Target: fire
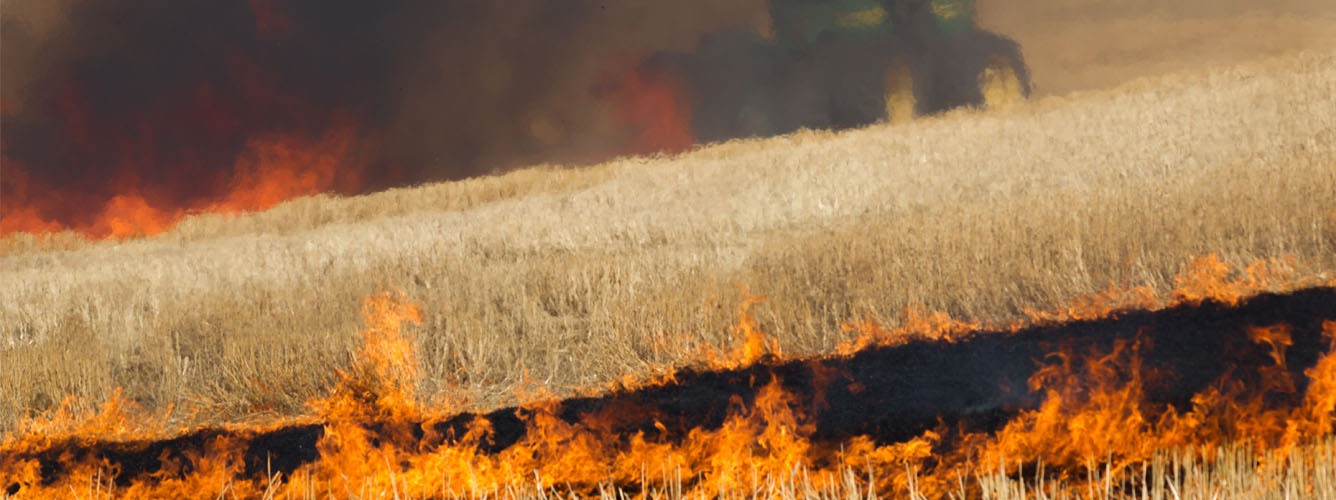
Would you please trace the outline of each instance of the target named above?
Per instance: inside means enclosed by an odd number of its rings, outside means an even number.
[[[1188,303],[1199,303],[1205,300],[1211,300],[1233,304],[1274,284],[1288,282],[1293,274],[1292,259],[1280,260],[1263,260],[1252,263],[1234,280],[1226,279],[1231,269],[1217,257],[1213,254],[1204,257],[1193,259],[1187,271],[1175,278],[1176,287],[1172,295],[1173,302],[1177,304]]]
[[[724,352],[708,348],[698,351],[695,357],[707,360],[707,364],[711,369],[720,370],[733,369],[754,364],[766,357],[782,357],[782,351],[776,341],[765,334],[756,322],[752,310],[755,305],[765,302],[767,297],[753,295],[745,288],[742,292],[744,298],[737,309],[738,323],[732,329],[732,333],[737,342],[736,347],[730,351]]]
[[[55,116],[64,149],[29,163],[18,160],[7,142],[1,149],[4,167],[0,209],[0,237],[17,232],[41,234],[72,230],[94,240],[152,236],[169,230],[185,217],[205,213],[234,214],[265,210],[292,198],[330,192],[353,194],[371,184],[391,182],[389,170],[368,168],[374,159],[366,151],[376,130],[364,130],[355,111],[321,108],[282,86],[281,70],[263,67],[254,57],[230,53],[219,63],[228,69],[222,82],[202,82],[170,93],[148,97],[139,110],[102,111],[90,101],[91,89],[74,79],[52,98],[50,115]],[[637,67],[605,79],[616,82],[605,97],[614,110],[609,121],[623,130],[616,146],[597,156],[685,151],[696,144],[686,79],[671,67]],[[255,12],[259,40],[280,44],[292,24],[271,1],[253,0],[248,3]]]
[[[298,136],[283,135],[251,140],[234,162],[227,189],[219,195],[178,202],[147,194],[136,188],[126,188],[106,201],[91,217],[78,222],[66,222],[45,216],[43,204],[57,201],[50,193],[60,193],[61,189],[47,186],[37,190],[27,182],[29,175],[17,167],[7,167],[5,172],[7,184],[0,224],[0,236],[14,232],[47,233],[70,229],[92,238],[123,238],[155,235],[168,230],[184,217],[199,213],[237,213],[265,210],[289,199],[336,190],[346,191],[360,183],[356,167],[350,165],[356,128],[348,123],[333,127],[317,140],[306,140]]]
[[[361,184],[355,172],[339,172],[344,162],[351,154],[355,129],[350,125],[340,125],[330,130],[317,141],[303,141],[298,138],[281,136],[267,140],[253,140],[235,164],[230,190],[219,200],[210,204],[206,211],[228,213],[265,210],[291,198],[316,194],[335,189],[346,190],[347,186]]]
[[[89,46],[86,56],[57,64],[39,76],[45,83],[19,106],[5,106],[2,113],[10,133],[0,145],[0,237],[17,232],[43,234],[70,230],[94,239],[141,237],[163,233],[187,216],[203,213],[236,213],[265,210],[291,198],[328,192],[354,193],[366,186],[367,160],[361,152],[367,145],[362,104],[334,99],[291,76],[294,69],[278,62],[299,50],[286,35],[295,28],[285,6],[268,0],[250,0],[244,7],[217,6],[245,22],[244,13],[252,14],[254,27],[243,34],[225,23],[188,31],[180,46],[167,50],[153,31],[117,34],[127,38],[107,47]]]
[[[330,397],[311,403],[318,415],[334,421],[347,420],[352,417],[366,417],[379,419],[400,420],[419,418],[421,411],[413,397],[419,376],[415,351],[409,339],[403,336],[404,327],[421,323],[421,310],[403,297],[382,293],[365,300],[362,311],[368,325],[361,335],[363,343],[350,370],[340,372],[340,383]]]
[[[545,396],[518,407],[479,415],[423,406],[417,391],[419,373],[412,332],[423,311],[403,294],[379,294],[366,300],[363,345],[328,396],[311,402],[312,418],[258,427],[194,430],[170,441],[143,441],[163,433],[163,424],[137,425],[136,411],[116,397],[99,413],[80,417],[67,409],[30,422],[0,443],[0,483],[22,499],[96,490],[116,498],[293,498],[382,495],[404,498],[537,494],[589,497],[612,494],[687,497],[773,496],[778,485],[806,484],[815,491],[864,491],[879,495],[976,496],[989,485],[965,480],[1001,467],[1075,493],[1093,485],[1128,492],[1149,487],[1143,470],[1174,449],[1208,460],[1222,447],[1241,443],[1268,454],[1249,466],[1270,472],[1315,462],[1336,429],[1336,319],[1330,316],[1335,289],[1314,287],[1293,299],[1257,297],[1269,266],[1251,266],[1233,278],[1210,256],[1188,267],[1168,301],[1147,290],[1126,288],[1077,299],[1071,307],[1034,315],[1039,326],[1001,328],[990,334],[978,333],[984,327],[938,315],[912,314],[904,327],[887,328],[865,321],[851,326],[859,349],[816,358],[785,357],[759,327],[750,309],[762,299],[750,296],[739,309],[738,348],[712,356],[704,367],[602,395],[565,400]],[[876,422],[894,415],[850,414],[873,398],[893,397],[899,386],[878,379],[901,377],[879,357],[969,346],[989,341],[1045,353],[1025,379],[1029,394],[1003,396],[998,422],[970,417],[970,412],[939,415],[937,422],[886,428]],[[1289,302],[1289,321],[1255,323],[1266,300]],[[1220,340],[1193,347],[1210,351],[1204,358],[1160,346],[1187,339]],[[310,451],[260,446],[280,433],[308,446]],[[1125,325],[1118,316],[1131,314],[1152,302],[1160,311]],[[1218,366],[1209,378],[1177,368],[1205,361]],[[1109,334],[1044,337],[1045,332],[1088,332],[1094,325],[1112,329]],[[96,446],[145,456],[145,462],[120,461]],[[1162,330],[1185,321],[1199,330]],[[1049,348],[1036,344],[1031,337],[1056,339]],[[145,443],[177,443],[157,448]]]
[[[1305,393],[1302,405],[1292,418],[1287,420],[1282,442],[1283,449],[1291,449],[1312,436],[1328,435],[1336,431],[1336,354],[1336,321],[1325,321],[1323,330],[1325,337],[1331,341],[1331,348],[1315,365],[1305,370],[1304,374],[1309,378],[1309,385]]]
[[[938,340],[953,341],[971,332],[978,331],[981,327],[980,323],[967,322],[954,319],[945,313],[924,313],[918,308],[910,308],[905,311],[904,326],[889,329],[873,320],[867,319],[857,322],[845,322],[841,326],[845,332],[856,332],[857,336],[842,342],[835,347],[837,353],[848,356],[873,346],[883,346],[900,344],[913,340]]]
[[[625,147],[624,154],[644,154],[660,152],[672,153],[685,151],[695,144],[696,138],[692,128],[692,111],[686,78],[672,67],[665,65],[636,66],[629,70],[615,71],[623,65],[611,64],[599,80],[605,83],[595,85],[599,94],[607,94],[614,106],[614,121],[626,128],[631,136]]]

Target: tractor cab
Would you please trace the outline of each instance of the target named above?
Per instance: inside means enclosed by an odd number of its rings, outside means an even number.
[[[773,33],[777,43],[793,50],[801,50],[819,43],[836,40],[857,40],[873,36],[895,33],[901,34],[930,32],[934,34],[951,35],[968,31],[974,25],[974,0],[771,0],[770,7]]]
[[[889,33],[893,25],[891,16],[881,0],[772,0],[770,7],[775,42],[792,49],[802,49],[826,40],[863,37],[879,33]]]
[[[803,128],[852,128],[880,122],[902,123],[920,115],[964,107],[995,109],[1008,107],[1030,94],[1029,76],[1018,44],[1008,38],[977,27],[974,0],[769,0],[772,27],[765,35],[747,27],[705,34],[694,52],[654,54],[639,68],[642,78],[680,82],[684,118],[697,140],[712,141],[787,133]]]

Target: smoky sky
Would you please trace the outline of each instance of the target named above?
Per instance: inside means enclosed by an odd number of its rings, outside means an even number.
[[[704,32],[739,27],[765,27],[764,1],[652,0],[363,1],[299,0],[3,0],[0,107],[3,111],[3,153],[11,184],[21,170],[27,183],[104,198],[128,183],[163,197],[187,199],[215,194],[248,141],[275,135],[317,139],[336,123],[355,131],[354,157],[365,166],[357,190],[468,176],[531,163],[588,161],[613,155],[624,132],[609,116],[608,104],[590,89],[601,73],[659,50],[689,50]]]

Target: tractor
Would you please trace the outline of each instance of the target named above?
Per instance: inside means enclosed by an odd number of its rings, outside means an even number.
[[[982,29],[976,24],[973,0],[770,0],[771,31],[767,33],[741,28],[704,35],[695,51],[688,53],[657,53],[643,61],[637,69],[641,78],[681,81],[685,113],[697,141],[708,142],[743,137],[777,135],[803,128],[851,128],[879,122],[901,122],[917,116],[960,107],[1001,108],[1026,98],[1030,91],[1029,74],[1017,42]]]

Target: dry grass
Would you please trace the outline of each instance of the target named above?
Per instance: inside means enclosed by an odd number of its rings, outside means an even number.
[[[1138,78],[1234,64],[1273,57],[1299,49],[1336,48],[1336,3],[1325,0],[1114,0],[978,0],[982,24],[1016,39],[1025,49],[1039,95],[1063,95],[1076,91],[1108,88]]]
[[[415,332],[424,369],[423,398],[450,388],[484,407],[507,401],[516,385],[564,393],[682,360],[696,343],[728,344],[742,285],[771,298],[756,310],[760,324],[790,352],[823,352],[844,338],[839,322],[866,317],[896,325],[904,307],[918,307],[1000,323],[1121,281],[1164,289],[1189,256],[1215,252],[1237,266],[1264,257],[1293,256],[1301,276],[1336,271],[1336,100],[1336,53],[1325,51],[1208,73],[1141,81],[1115,90],[1039,100],[1012,110],[987,114],[964,110],[899,126],[879,126],[838,134],[819,132],[717,145],[673,158],[627,159],[585,170],[540,169],[458,183],[398,190],[350,199],[317,198],[292,202],[274,211],[242,218],[201,217],[162,237],[41,252],[16,250],[0,259],[0,427],[71,394],[97,405],[114,385],[148,409],[190,404],[215,421],[302,412],[302,402],[325,392],[354,349],[359,300],[381,288],[398,288],[421,302],[428,318]]]

